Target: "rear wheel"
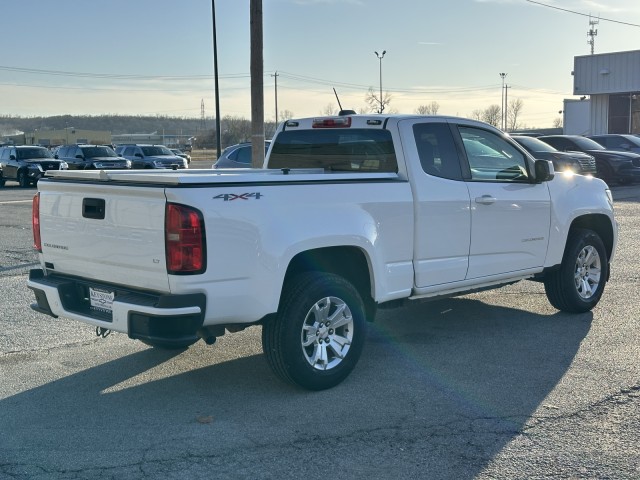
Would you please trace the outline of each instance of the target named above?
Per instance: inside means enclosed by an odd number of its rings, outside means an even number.
[[[562,263],[560,269],[547,275],[544,281],[545,291],[550,302],[557,309],[568,312],[581,313],[591,310],[600,301],[609,272],[609,267],[606,250],[602,241],[595,231],[584,229],[574,229],[569,235]]]
[[[364,303],[356,288],[344,278],[334,274],[315,272],[307,272],[299,275],[286,283],[278,314],[263,326],[262,335],[263,350],[270,366],[281,379],[310,390],[321,390],[331,388],[343,381],[354,368],[360,356],[364,344],[366,327]]]

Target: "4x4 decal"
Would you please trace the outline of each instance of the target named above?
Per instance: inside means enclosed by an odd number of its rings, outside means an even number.
[[[221,194],[212,198],[215,199],[221,199],[225,201],[231,201],[240,199],[245,200],[254,199],[259,200],[263,195],[259,192],[253,192],[255,193],[232,194]]]

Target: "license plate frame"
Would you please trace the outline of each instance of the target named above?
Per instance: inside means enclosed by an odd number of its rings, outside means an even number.
[[[104,313],[112,314],[113,308],[113,303],[115,296],[115,292],[113,291],[100,288],[93,287],[89,286],[89,293],[90,309]]]

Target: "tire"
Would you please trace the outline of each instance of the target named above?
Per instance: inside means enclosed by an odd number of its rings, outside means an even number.
[[[608,185],[612,185],[614,174],[612,167],[606,163],[602,162],[602,163],[597,164],[597,177],[603,180]]]
[[[574,313],[584,313],[594,308],[601,298],[609,273],[609,265],[606,251],[603,242],[596,232],[586,229],[575,229],[569,233],[562,263],[559,269],[546,275],[544,282],[546,294],[550,303],[556,308],[562,311]]]
[[[184,350],[186,349],[198,341],[198,337],[191,339],[187,339],[179,341],[163,340],[156,340],[140,339],[141,342],[145,344],[154,348],[166,350]]]
[[[361,296],[353,285],[342,277],[334,274],[315,272],[307,272],[297,276],[286,283],[277,315],[263,325],[262,334],[263,349],[268,362],[275,374],[283,380],[309,390],[322,390],[334,387],[344,380],[355,367],[362,351],[366,334],[365,308]]]
[[[27,188],[30,184],[30,182],[26,173],[24,170],[20,170],[19,172],[18,170],[17,181],[18,183],[21,188]]]

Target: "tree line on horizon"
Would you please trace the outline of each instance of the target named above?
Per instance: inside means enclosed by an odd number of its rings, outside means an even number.
[[[187,135],[194,138],[193,146],[197,148],[214,148],[216,144],[216,123],[214,117],[198,118],[188,118],[184,117],[105,114],[106,115],[65,115],[25,117],[12,115],[0,115],[0,135],[14,135],[20,132],[28,132],[48,130],[61,130],[71,127],[78,129],[108,131],[113,135],[126,134],[140,134],[163,133],[167,135]],[[228,116],[221,117],[221,142],[223,147],[251,140],[251,121],[241,116]],[[371,88],[366,98],[367,107],[361,107],[359,113],[378,113],[382,110],[388,113],[399,113],[390,108],[392,96],[386,91],[381,102]],[[492,105],[483,109],[475,109],[468,117],[483,121],[497,127],[501,125],[501,106]],[[518,121],[525,103],[520,99],[512,99],[507,106],[507,130],[511,131],[527,127]],[[439,115],[440,105],[436,101],[417,106],[413,113],[424,115]],[[275,119],[265,122],[265,139],[271,139],[277,127]],[[328,104],[319,115],[335,115],[339,112],[335,105]],[[281,110],[279,114],[278,123],[296,116],[289,110]],[[553,125],[562,126],[560,120]]]

